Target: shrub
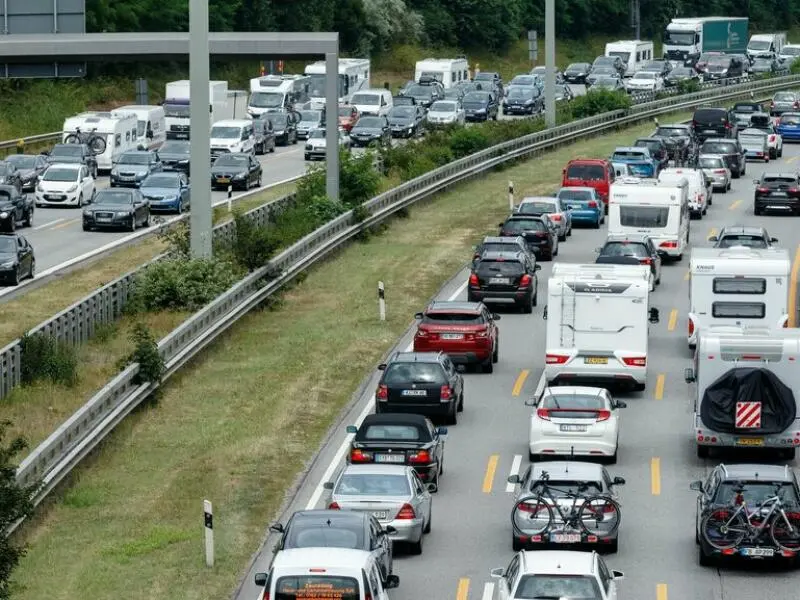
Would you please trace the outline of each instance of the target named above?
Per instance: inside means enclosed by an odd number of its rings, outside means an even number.
[[[789,70],[791,74],[800,74],[800,60],[794,60],[790,65]]]
[[[270,259],[279,245],[279,241],[275,235],[272,226],[260,226],[253,221],[237,213],[234,218],[236,233],[231,249],[234,259],[243,267],[251,272],[265,265]]]
[[[53,383],[68,386],[74,386],[78,380],[76,350],[70,346],[44,333],[24,334],[20,339],[21,353],[21,380],[23,385],[30,385],[38,381],[48,380]]]
[[[472,127],[474,128],[463,128],[453,132],[449,141],[449,148],[454,158],[457,159],[473,154],[490,146],[492,141],[483,128]]]
[[[141,323],[137,323],[131,332],[130,339],[134,345],[134,349],[128,356],[123,358],[118,365],[121,371],[134,362],[139,364],[139,370],[134,381],[139,385],[146,383],[159,383],[165,371],[165,362],[159,351],[157,342],[147,327]]]
[[[616,92],[608,90],[590,90],[585,95],[576,97],[572,100],[570,108],[574,119],[580,119],[615,110],[627,110],[631,105],[631,100],[629,96],[623,92]]]
[[[367,152],[357,157],[347,152],[341,152],[340,157],[340,198],[343,203],[350,207],[363,202],[377,195],[381,182],[380,174],[373,167],[375,157],[373,153]],[[317,166],[311,170],[309,174],[298,182],[296,197],[299,203],[308,203],[317,198],[326,197],[326,169],[322,166]]]
[[[166,228],[158,233],[158,237],[167,243],[169,252],[184,257],[189,257],[191,253],[190,229],[186,222],[179,222],[176,226]]]
[[[685,80],[679,81],[677,85],[677,89],[679,94],[685,94],[699,92],[701,88],[700,83],[696,80],[691,79],[689,80]]]

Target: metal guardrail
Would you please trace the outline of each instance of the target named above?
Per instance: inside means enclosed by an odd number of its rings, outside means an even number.
[[[734,89],[728,88],[688,95],[679,102],[669,99],[638,106],[632,111],[616,111],[573,122],[497,145],[451,163],[405,183],[368,201],[363,205],[369,216],[362,222],[356,223],[352,211],[338,217],[302,239],[278,255],[266,266],[252,273],[191,317],[159,342],[159,349],[166,362],[165,380],[239,319],[296,276],[359,234],[412,204],[506,162],[538,153],[622,126],[634,124],[658,115],[692,108],[710,101],[729,100],[753,92],[759,95],[800,84],[800,75],[777,79],[741,84]],[[159,386],[154,383],[136,384],[139,365],[134,363],[111,381],[22,461],[17,472],[17,480],[25,486],[40,481],[44,484],[35,500],[37,504],[121,421]],[[218,226],[223,236],[232,235],[233,223]]]

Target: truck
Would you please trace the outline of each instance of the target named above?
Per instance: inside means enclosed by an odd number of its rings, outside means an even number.
[[[746,52],[751,61],[756,58],[764,58],[777,59],[787,42],[787,35],[784,31],[779,33],[773,33],[755,34],[751,37],[747,47]]]
[[[798,398],[793,391],[800,389],[800,371],[797,367],[800,356],[800,329],[775,330],[768,327],[719,325],[700,330],[692,367],[685,368],[684,378],[688,385],[694,385],[693,402],[692,437],[695,441],[698,458],[707,458],[712,449],[738,449],[767,448],[781,451],[785,459],[792,460],[800,443],[800,415],[798,409]]]
[[[663,38],[663,57],[675,66],[694,66],[701,54],[707,52],[718,52],[732,54],[746,54],[749,29],[749,19],[745,17],[705,17],[701,18],[675,18],[667,25]]]
[[[190,134],[190,80],[181,80],[167,83],[165,93],[165,99],[162,105],[165,113],[167,139],[189,140]],[[209,103],[210,119],[212,123],[226,118],[230,118],[228,108],[228,85],[226,81],[209,81]]]

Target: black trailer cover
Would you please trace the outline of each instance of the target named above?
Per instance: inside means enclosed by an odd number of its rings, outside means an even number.
[[[773,434],[785,431],[792,423],[796,416],[796,404],[793,392],[771,370],[760,368],[733,368],[723,375],[704,391],[701,406],[701,419],[704,425],[714,431],[731,434]],[[761,402],[761,426],[757,428],[747,428],[741,429],[736,427],[736,402]]]

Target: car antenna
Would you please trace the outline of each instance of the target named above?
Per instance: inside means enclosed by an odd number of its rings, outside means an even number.
[[[332,523],[330,519],[327,519],[326,523],[330,528],[332,525]]]

